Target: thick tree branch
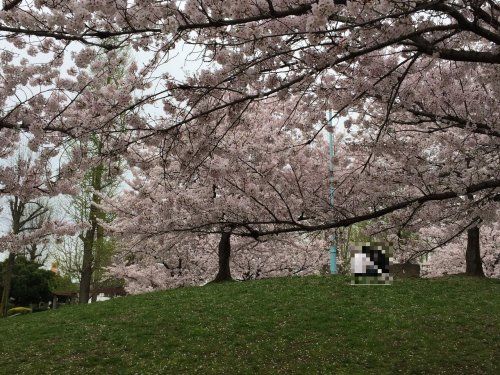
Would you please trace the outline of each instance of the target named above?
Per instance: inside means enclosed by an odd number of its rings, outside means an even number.
[[[408,38],[413,41],[420,52],[424,53],[431,56],[436,55],[440,58],[446,60],[483,63],[496,64],[500,64],[500,53],[485,52],[439,48],[420,35],[416,35]]]
[[[414,204],[421,205],[425,203],[445,200],[458,197],[460,194],[453,191],[445,191],[425,195],[418,197],[409,199],[372,212],[345,219],[323,224],[313,225],[297,225],[284,228],[278,228],[270,230],[262,230],[264,231],[254,230],[251,234],[252,237],[294,232],[308,232],[324,230],[350,226],[351,225],[357,223],[382,217],[389,214],[406,208]],[[469,186],[466,190],[466,194],[472,194],[489,189],[493,190],[500,187],[500,179],[494,179],[485,181]]]

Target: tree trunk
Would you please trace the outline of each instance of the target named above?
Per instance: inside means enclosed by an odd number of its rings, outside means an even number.
[[[218,254],[219,266],[218,273],[213,281],[216,282],[231,281],[232,279],[230,271],[230,259],[231,249],[230,240],[231,232],[224,232],[221,236],[218,249]]]
[[[37,244],[35,243],[36,244],[31,244],[28,248],[27,255],[28,253],[28,260],[31,262],[35,263],[37,259]]]
[[[9,301],[13,274],[13,270],[15,262],[16,255],[10,251],[6,263],[3,278],[3,287],[2,296],[0,302],[0,317],[6,317],[7,315],[8,305]],[[12,219],[12,233],[16,235],[20,233],[22,229],[21,219],[23,215],[25,207],[25,203],[21,201],[19,197],[15,196],[13,200],[9,202]]]
[[[94,243],[93,256],[93,263],[92,278],[91,287],[93,291],[91,298],[92,303],[97,302],[98,291],[102,276],[100,271],[103,267],[102,262],[102,254],[104,247],[104,228],[98,224],[96,228],[96,234]],[[103,220],[105,219],[104,214],[101,210],[97,210],[96,215],[99,219]]]
[[[80,284],[79,304],[87,304],[89,300],[94,264],[94,248],[96,231],[99,230],[98,218],[101,218],[100,210],[96,205],[100,204],[101,200],[97,192],[102,190],[102,182],[103,166],[100,165],[92,169],[92,187],[94,191],[89,212],[89,221],[92,227],[86,231],[85,236],[81,237],[84,246]]]
[[[470,276],[478,276],[485,277],[482,266],[482,262],[480,254],[480,230],[478,226],[468,229],[467,234],[466,262],[466,274]]]
[[[92,276],[93,252],[93,242],[94,230],[89,229],[85,237],[84,241],[84,245],[82,265],[79,294],[79,304],[87,304],[89,300],[90,296],[90,291]]]
[[[9,256],[6,262],[3,277],[3,288],[2,295],[0,303],[0,313],[1,317],[6,317],[7,315],[8,306],[11,286],[12,280],[13,270],[15,259],[15,253],[9,253]]]

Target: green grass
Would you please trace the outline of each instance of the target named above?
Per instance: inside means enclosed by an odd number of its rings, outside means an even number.
[[[296,374],[379,374],[392,373],[432,374],[500,374],[500,281],[460,277],[398,281],[391,286],[350,286],[347,277],[326,277],[287,278],[179,289],[122,298],[86,306],[77,306],[0,320],[0,373],[11,374],[194,374]]]

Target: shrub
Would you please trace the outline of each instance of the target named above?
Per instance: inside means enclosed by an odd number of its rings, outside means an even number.
[[[41,265],[28,261],[24,256],[17,256],[14,264],[13,272],[10,296],[14,301],[15,305],[19,305],[24,306],[41,302],[46,302],[51,300],[52,296],[50,287],[52,282],[55,277],[54,273],[48,270],[43,269]],[[6,261],[0,264],[0,273],[5,265]],[[0,290],[2,287],[2,280],[0,280]]]

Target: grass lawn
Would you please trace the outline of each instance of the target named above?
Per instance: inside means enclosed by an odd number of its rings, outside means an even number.
[[[0,320],[0,374],[193,374],[296,374],[374,374],[397,373],[426,374],[500,374],[500,280],[454,277],[397,281],[391,286],[351,286],[347,278],[340,276],[286,278],[188,288],[121,298],[86,306],[67,307],[57,310]]]

